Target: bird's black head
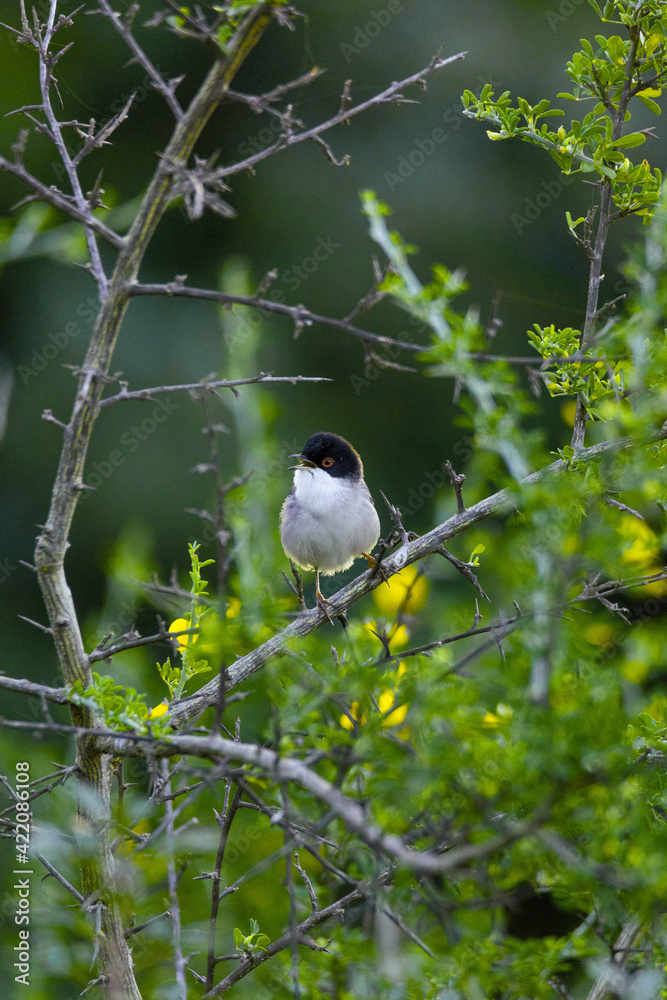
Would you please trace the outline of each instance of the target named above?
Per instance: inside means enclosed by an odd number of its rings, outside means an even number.
[[[325,432],[319,432],[310,437],[302,450],[300,457],[306,466],[321,468],[334,478],[350,477],[359,480],[363,475],[363,466],[359,455],[349,442],[337,435]]]

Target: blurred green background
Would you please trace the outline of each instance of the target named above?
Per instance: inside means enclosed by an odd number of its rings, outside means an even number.
[[[565,64],[581,36],[592,37],[600,24],[585,0],[486,0],[419,0],[388,3],[359,0],[326,5],[302,1],[295,33],[271,27],[234,82],[236,89],[258,94],[318,66],[327,74],[294,94],[294,114],[313,125],[337,112],[343,83],[350,78],[355,104],[425,66],[439,50],[445,57],[466,49],[467,58],[429,76],[427,92],[406,91],[418,104],[378,107],[325,135],[337,159],[350,154],[350,166],[334,167],[314,143],[304,143],[232,178],[228,199],[239,215],[231,221],[209,214],[192,224],[179,206],[169,211],[151,245],[140,276],[145,281],[168,281],[184,273],[192,285],[217,287],[223,266],[245,261],[255,285],[270,268],[279,272],[269,294],[341,318],[373,286],[372,245],[360,210],[359,191],[370,187],[394,209],[393,225],[421,251],[412,264],[425,281],[434,261],[465,269],[471,286],[464,300],[478,307],[484,322],[503,321],[494,343],[500,353],[527,353],[525,330],[535,322],[578,327],[583,317],[588,262],[566,233],[565,210],[584,215],[592,199],[584,183],[563,185],[551,160],[523,143],[490,143],[482,126],[461,116],[460,93],[488,83],[534,102],[568,88]],[[133,388],[196,381],[209,373],[327,376],[331,383],[244,388],[240,402],[227,394],[215,413],[233,432],[220,438],[225,480],[249,468],[238,431],[253,413],[270,426],[270,450],[248,485],[266,484],[275,537],[280,501],[290,487],[287,456],[317,430],[332,430],[350,439],[363,456],[368,484],[376,498],[381,490],[406,512],[406,527],[421,533],[452,510],[451,490],[439,490],[422,504],[410,500],[449,458],[460,472],[474,459],[467,431],[457,426],[452,383],[364,365],[363,345],[343,333],[320,327],[306,328],[295,341],[291,324],[276,316],[263,317],[260,336],[225,344],[223,318],[215,304],[147,297],[131,302],[112,367]],[[27,191],[5,174],[0,192],[1,370],[3,385],[13,376],[0,455],[0,605],[2,609],[1,670],[57,686],[61,676],[49,638],[16,616],[45,621],[39,590],[29,569],[38,525],[45,520],[60,447],[60,431],[40,416],[45,408],[67,421],[75,387],[70,366],[82,363],[95,309],[95,287],[75,261],[85,260],[76,227],[36,204],[10,212]],[[85,481],[99,486],[78,505],[66,569],[90,648],[110,629],[121,633],[133,623],[152,631],[154,616],[130,581],[155,570],[166,580],[173,564],[187,570],[186,542],[201,536],[201,523],[184,509],[211,506],[211,482],[189,470],[208,459],[200,405],[184,394],[169,394],[161,410],[156,401],[127,403],[103,410],[94,435]],[[104,18],[81,13],[62,40],[76,43],[58,66],[64,118],[106,120],[137,90],[129,120],[116,131],[112,145],[84,160],[83,183],[90,189],[103,166],[106,204],[117,206],[112,224],[126,225],[171,131],[171,115]],[[12,109],[38,101],[36,56],[5,33],[0,36],[0,152],[9,158],[21,122]],[[203,135],[199,155],[220,151],[220,163],[232,163],[272,141],[271,121],[233,102],[220,107]],[[142,25],[158,5],[146,2],[135,22],[136,34],[164,76],[187,75],[178,92],[182,103],[193,93],[209,67],[209,55],[194,43]],[[626,221],[611,234],[604,297],[621,293],[624,246],[640,237],[639,223]],[[25,158],[27,167],[48,185],[62,181],[53,149],[42,137],[31,136]],[[362,321],[375,331],[404,338],[420,336],[398,313],[382,305]],[[18,760],[34,745],[32,735],[0,731],[3,759]],[[540,403],[555,448],[568,435],[557,400]],[[4,693],[2,715],[32,720],[34,707]],[[467,482],[469,502],[484,492],[483,463]],[[661,166],[666,142],[654,139],[650,159]],[[156,677],[145,684],[158,699],[163,695]],[[287,592],[277,572],[271,585],[276,593]],[[2,17],[17,25],[18,12],[9,8]],[[102,248],[109,269],[114,255]]]

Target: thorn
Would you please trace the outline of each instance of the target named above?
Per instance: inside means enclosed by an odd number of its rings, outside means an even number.
[[[27,617],[22,615],[18,615],[17,617],[22,620],[32,625],[46,634],[52,636],[54,631],[49,627],[43,625]]]
[[[408,544],[409,540],[408,534],[405,529],[402,522],[400,510],[392,504],[390,502],[382,491],[379,491],[389,511],[391,517],[399,533],[401,544],[404,545]]]
[[[42,414],[42,419],[46,421],[54,424],[64,430],[67,430],[67,425],[53,416],[51,409],[45,409]]]
[[[449,460],[446,461],[446,467],[449,474],[451,483],[455,490],[456,494],[458,513],[460,514],[464,512],[466,508],[463,502],[462,493],[462,485],[466,478],[464,474],[457,474],[454,470]]]

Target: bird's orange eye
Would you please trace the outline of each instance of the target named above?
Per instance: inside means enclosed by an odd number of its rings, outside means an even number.
[[[330,468],[334,463],[334,459],[330,457],[327,457],[323,459],[322,463],[322,467],[325,468]]]

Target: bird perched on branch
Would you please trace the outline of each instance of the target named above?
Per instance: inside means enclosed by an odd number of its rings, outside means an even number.
[[[300,453],[289,457],[298,459],[299,464],[289,468],[294,470],[294,484],[281,509],[281,541],[286,555],[301,568],[316,571],[316,603],[331,621],[327,602],[320,591],[319,574],[330,575],[348,568],[358,556],[365,556],[371,567],[376,562],[370,554],[380,535],[380,524],[373,500],[364,480],[362,460],[351,444],[336,434],[320,432],[311,436]]]

